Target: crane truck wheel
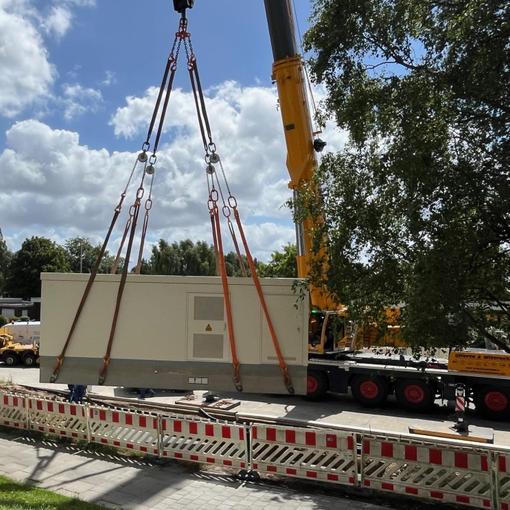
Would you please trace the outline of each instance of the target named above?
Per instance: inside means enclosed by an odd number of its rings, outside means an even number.
[[[401,406],[409,410],[418,411],[425,411],[430,409],[434,402],[435,391],[424,381],[419,379],[402,379],[396,381],[395,392],[397,400]]]
[[[17,355],[14,353],[8,352],[3,354],[3,360],[7,366],[15,366],[19,363],[19,359]]]
[[[32,353],[27,353],[23,358],[23,364],[27,367],[31,367],[35,366],[37,359],[36,355]]]
[[[329,387],[328,381],[326,376],[324,373],[317,371],[309,371],[307,377],[307,394],[306,398],[310,400],[318,400],[322,398],[326,393]]]
[[[351,388],[354,398],[361,404],[366,407],[378,407],[384,403],[388,395],[389,389],[387,380],[385,378],[377,376],[366,376],[360,375],[354,377],[351,383]]]
[[[493,419],[497,420],[510,418],[510,389],[493,386],[485,386],[475,389],[474,401],[477,413],[488,419]]]

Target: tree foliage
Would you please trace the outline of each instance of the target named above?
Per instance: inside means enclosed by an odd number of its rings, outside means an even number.
[[[12,296],[26,298],[41,296],[41,291],[40,272],[68,272],[70,269],[69,261],[65,249],[47,238],[41,237],[33,237],[24,241],[20,249],[13,256],[9,268],[6,287],[8,293]]]
[[[0,237],[0,297],[3,293],[5,288],[9,265],[12,257],[12,253],[10,252],[4,239]]]
[[[152,274],[175,275],[211,276],[215,274],[215,264],[213,248],[206,243],[200,241],[195,244],[191,240],[187,240],[170,244],[162,238],[157,245],[153,246],[152,250],[152,254],[146,270]]]
[[[502,0],[316,0],[311,27],[306,37],[306,47],[314,53],[311,60],[312,76],[328,88],[323,115],[331,115],[350,135],[350,142],[340,153],[323,158],[319,179],[323,191],[324,225],[329,241],[330,267],[327,284],[355,317],[382,322],[386,305],[400,304],[405,337],[413,344],[423,346],[462,345],[478,336],[506,346],[510,329],[509,286],[510,272],[510,4]]]
[[[290,278],[297,277],[297,265],[296,260],[297,252],[296,245],[292,244],[288,244],[284,246],[282,251],[275,251],[272,253],[270,261],[266,264],[262,263],[259,264],[259,271],[261,276],[266,277],[273,277]]]
[[[144,263],[142,267],[142,272],[152,274],[158,274],[198,276],[212,276],[216,275],[216,260],[213,247],[205,242],[201,241],[194,243],[190,239],[179,242],[175,242],[171,244],[164,240],[160,240],[158,245],[153,246],[152,253],[150,260]],[[235,252],[230,252],[225,254],[225,262],[228,275],[236,277],[243,276],[239,258]],[[245,256],[242,256],[243,264],[246,270],[248,266]]]
[[[71,272],[80,273],[78,272],[90,273],[95,265],[101,249],[101,245],[94,246],[88,238],[80,237],[75,237],[65,241],[65,247],[68,257]],[[109,273],[113,265],[114,261],[114,257],[110,255],[106,252],[101,262],[99,269],[99,273]]]

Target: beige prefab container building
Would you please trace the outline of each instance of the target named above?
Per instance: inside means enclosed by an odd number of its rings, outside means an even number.
[[[118,386],[235,391],[221,280],[217,277],[193,277],[129,275],[123,297],[105,385]],[[229,283],[238,356],[241,364],[241,380],[244,392],[267,393],[287,393],[268,328],[252,280],[247,278],[230,278]],[[110,333],[120,275],[98,275],[89,296],[70,344],[57,383],[97,384]],[[308,295],[298,295],[292,290],[295,279],[261,279],[263,290],[296,393],[306,394],[306,378],[308,331]],[[85,274],[42,273],[41,360],[41,382],[49,382],[57,357],[61,352],[89,276]]]

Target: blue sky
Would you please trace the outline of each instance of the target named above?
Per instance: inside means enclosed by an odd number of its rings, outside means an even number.
[[[17,249],[25,237],[42,234],[60,243],[78,234],[97,242],[103,237],[115,203],[144,136],[167,54],[179,19],[168,0],[0,0],[0,67],[0,157],[0,226],[11,250]],[[261,259],[293,239],[294,232],[289,213],[282,205],[288,197],[285,151],[275,92],[270,80],[272,55],[262,0],[198,0],[190,15],[190,28],[219,150],[238,196],[255,252]],[[171,101],[156,174],[153,217],[149,229],[149,245],[162,238],[172,241],[186,238],[210,240],[200,146],[184,59],[181,59],[174,96]],[[310,0],[296,0],[296,14],[301,30],[305,30],[311,7]],[[332,147],[342,142],[342,134],[331,131]]]

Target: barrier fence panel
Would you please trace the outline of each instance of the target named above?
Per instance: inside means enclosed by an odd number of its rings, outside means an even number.
[[[497,468],[498,492],[498,510],[510,510],[510,453],[506,454],[500,453],[497,456],[496,464]]]
[[[263,473],[317,480],[341,484],[354,485],[358,484],[357,475],[356,444],[354,433],[331,430],[311,429],[257,424],[252,427],[252,442],[251,451],[252,469]]]
[[[29,428],[36,431],[81,440],[88,440],[87,427],[87,419],[86,406],[50,400],[31,398],[27,398],[29,417]]]
[[[390,439],[373,436],[363,436],[362,441],[362,486],[378,490],[394,492],[437,501],[460,504],[480,508],[492,508],[493,492],[491,470],[491,456],[489,452],[472,447],[461,447],[445,444],[437,444],[408,440],[400,438]]]
[[[262,474],[271,474],[346,485],[357,486],[361,476],[361,487],[402,494],[443,503],[454,503],[482,509],[510,510],[510,451],[447,441],[419,440],[381,433],[359,434],[355,431],[259,424],[241,425],[230,422],[213,421],[190,416],[166,415],[115,408],[75,404],[0,391],[0,425],[13,428],[30,430],[137,451],[166,458],[212,464],[239,469],[253,469]]]
[[[118,448],[123,448],[142,452],[153,455],[159,455],[159,416],[155,414],[139,412],[132,412],[127,410],[104,408],[93,406],[89,407],[89,417],[88,421],[90,430],[90,441]]]
[[[26,429],[28,424],[28,418],[26,406],[26,400],[25,398],[2,392],[0,395],[0,400],[1,404],[0,409],[0,425],[13,428],[22,429]]]
[[[161,422],[161,456],[189,461],[221,465],[244,470],[248,465],[246,441],[246,432],[244,426],[227,422],[213,422],[195,419],[188,416],[163,416]]]

